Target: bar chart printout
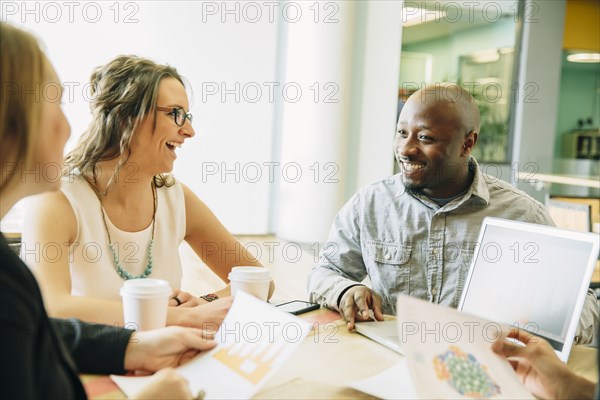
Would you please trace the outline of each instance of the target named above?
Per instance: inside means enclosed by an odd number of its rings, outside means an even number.
[[[223,399],[227,398],[250,399],[266,381],[292,354],[307,336],[311,328],[310,324],[295,316],[281,311],[269,304],[240,291],[236,296],[229,312],[215,335],[215,340],[218,344],[216,348],[197,357],[188,363],[177,368],[178,373],[188,379],[193,395],[202,390],[206,392],[206,399]],[[149,377],[134,377],[110,376],[129,397],[147,385]]]

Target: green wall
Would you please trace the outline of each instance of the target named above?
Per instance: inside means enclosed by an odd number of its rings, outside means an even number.
[[[598,129],[600,121],[600,64],[580,64],[564,61],[561,74],[559,106],[556,125],[556,137],[555,156],[561,158],[562,141],[562,137],[566,132],[577,129],[577,120],[581,118],[586,119],[592,116],[593,120],[593,127]],[[590,129],[590,125],[586,125],[583,129]]]
[[[402,51],[421,53],[427,53],[432,55],[432,82],[439,82],[447,80],[454,81],[457,79],[458,60],[460,56],[483,50],[506,47],[514,47],[516,31],[515,23],[513,17],[507,17],[495,23],[488,23],[470,29],[466,29],[445,37],[406,45],[403,45]]]
[[[406,45],[402,46],[402,51],[431,54],[432,58],[432,82],[456,81],[458,72],[458,60],[460,56],[474,53],[481,50],[514,46],[516,31],[514,20],[511,16],[496,23],[491,23],[460,31],[445,37]],[[555,116],[549,114],[549,118],[556,118],[556,131],[548,134],[555,139],[555,156],[561,158],[562,138],[564,133],[577,128],[577,119],[593,117],[593,127],[597,129],[600,124],[600,64],[581,64],[571,63],[564,60],[561,74],[559,108]],[[400,71],[400,78],[402,83],[402,71]],[[595,95],[595,107],[593,101]],[[590,129],[589,125],[584,129]]]

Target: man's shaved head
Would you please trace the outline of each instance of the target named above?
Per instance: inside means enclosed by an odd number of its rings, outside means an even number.
[[[452,83],[438,83],[427,86],[415,92],[406,102],[419,102],[423,104],[446,103],[456,111],[457,121],[460,126],[462,132],[467,133],[472,131],[479,132],[480,128],[480,115],[478,106],[476,101],[468,91],[456,84]]]

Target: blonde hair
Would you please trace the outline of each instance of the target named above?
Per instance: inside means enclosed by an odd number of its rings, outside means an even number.
[[[4,22],[0,22],[0,141],[2,145],[0,151],[0,164],[2,170],[0,184],[0,193],[15,177],[17,172],[28,163],[32,162],[40,126],[42,102],[43,85],[49,80],[52,70],[49,63],[36,40],[32,35]]]
[[[145,117],[152,112],[156,115],[155,109],[160,81],[165,78],[175,78],[185,87],[184,81],[175,68],[167,65],[161,65],[147,59],[131,55],[124,55],[116,58],[105,65],[95,69],[90,79],[92,121],[75,148],[66,156],[63,174],[67,175],[76,168],[88,179],[96,183],[99,162],[116,158],[122,155],[126,155],[125,159],[119,160],[113,178],[118,174],[119,170],[126,162],[129,157],[130,144],[134,133]],[[174,185],[175,181],[171,175],[159,174],[153,178],[157,187]],[[114,182],[111,177],[106,192]]]

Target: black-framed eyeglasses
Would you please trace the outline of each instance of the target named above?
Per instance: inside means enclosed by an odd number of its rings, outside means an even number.
[[[168,115],[172,115],[174,119],[175,124],[179,126],[183,126],[187,118],[192,124],[193,118],[192,114],[186,112],[180,107],[175,107],[171,108],[167,107],[156,107],[156,110],[168,112],[167,116]]]

